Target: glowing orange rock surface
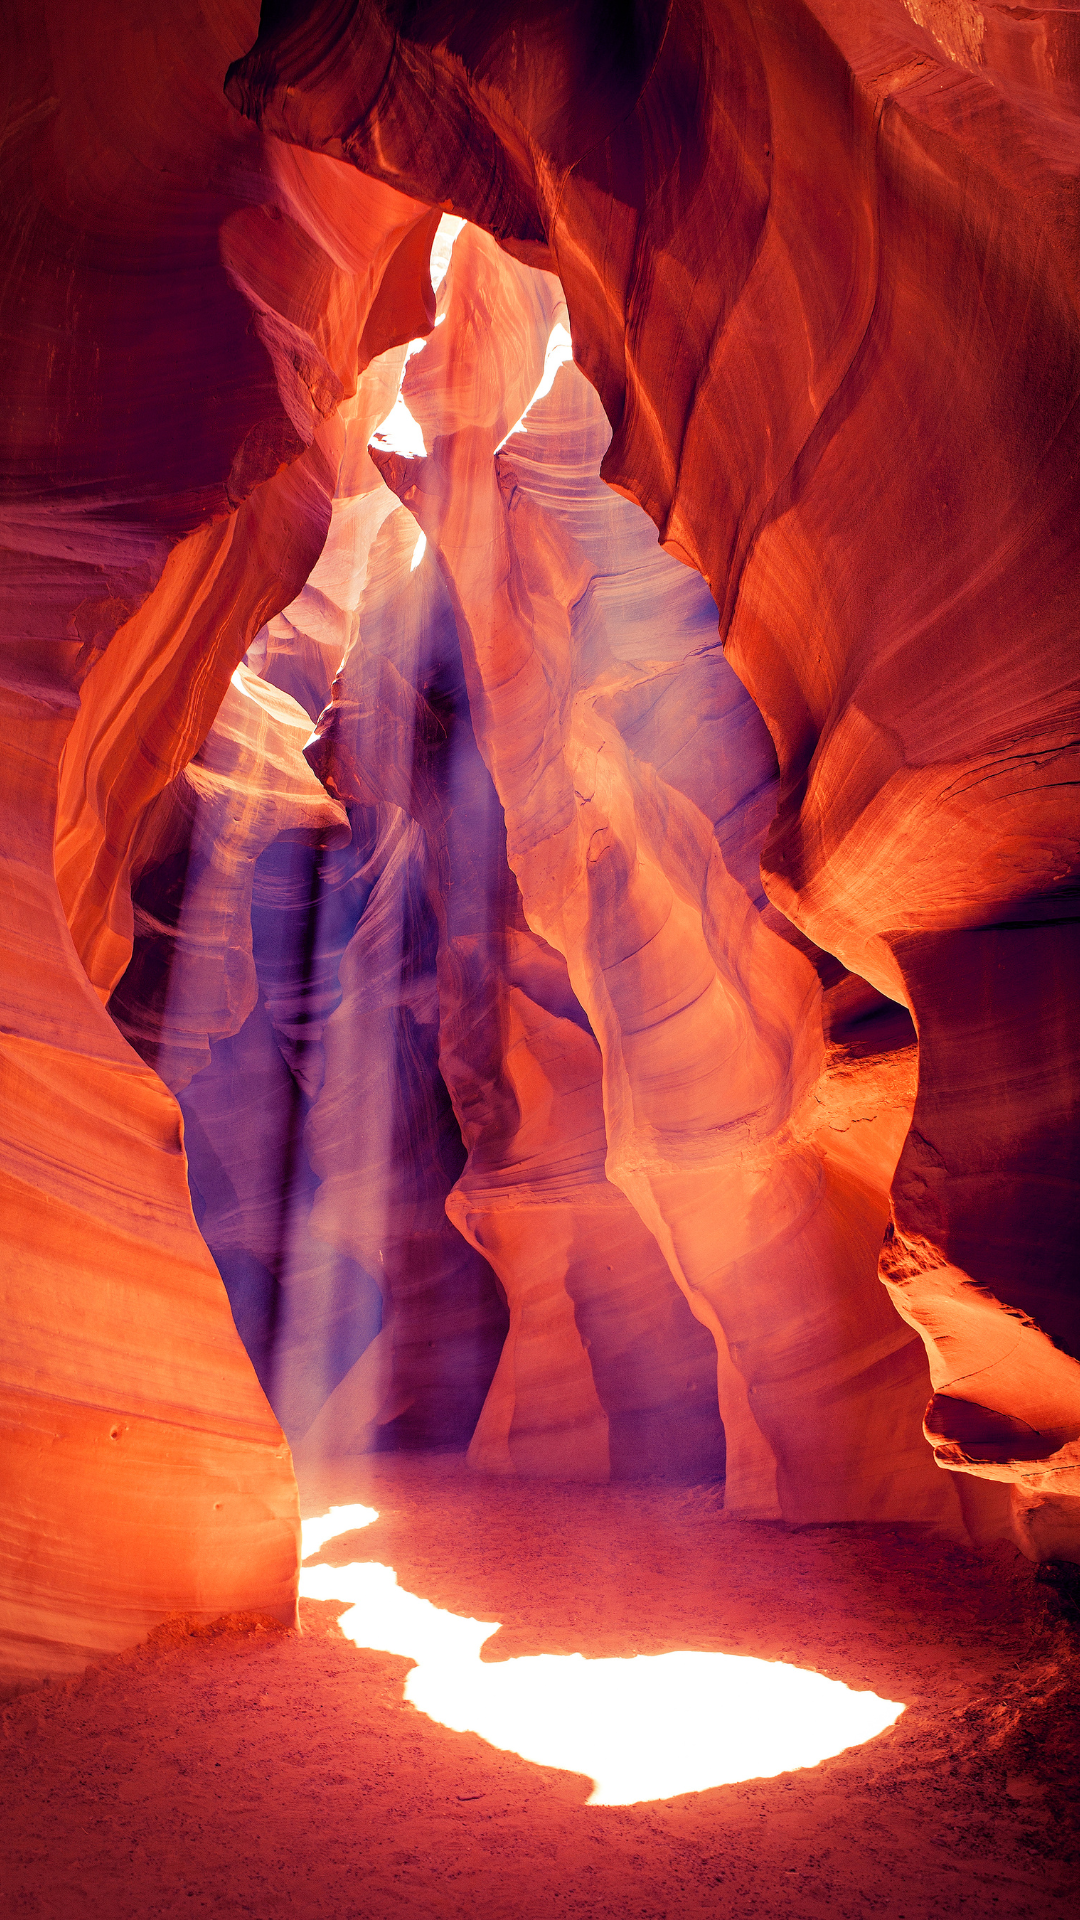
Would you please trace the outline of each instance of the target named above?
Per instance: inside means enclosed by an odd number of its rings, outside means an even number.
[[[602,412],[579,372],[568,366],[495,456],[521,398],[492,369],[499,335],[520,340],[512,359],[524,386],[538,378],[546,325],[527,352],[541,277],[469,229],[455,245],[445,322],[407,371],[403,396],[434,452],[428,461],[376,457],[442,557],[458,608],[477,735],[505,810],[508,853],[529,928],[563,956],[602,1053],[607,1181],[629,1199],[697,1316],[717,1341],[729,1511],[803,1519],[887,1515],[942,1520],[954,1504],[952,1490],[933,1469],[918,1428],[926,1396],[922,1349],[892,1312],[875,1276],[899,1131],[876,1100],[862,1124],[873,1138],[850,1160],[837,1139],[818,1147],[823,1040],[820,984],[811,963],[762,922],[752,870],[749,893],[727,868],[720,841],[737,869],[747,825],[774,773],[768,738],[729,668],[716,658],[711,689],[696,654],[710,640],[715,608],[676,564],[657,555],[657,578],[631,568],[647,526],[636,509],[613,498],[597,567],[573,535],[575,505],[584,537],[605,437]],[[484,1235],[483,1183],[469,1166],[450,1205],[466,1229]],[[594,449],[576,483],[542,458],[560,438]],[[566,1112],[555,1119],[563,1146],[582,1125]],[[520,1224],[505,1266],[521,1280]],[[538,1092],[518,1097],[521,1112],[545,1110]],[[527,1040],[507,1043],[508,1063],[524,1054]],[[632,607],[650,615],[635,631]],[[480,314],[502,321],[488,335]],[[544,477],[564,490],[544,497]]]
[[[147,811],[201,746],[244,651],[265,619],[301,590],[325,539],[341,437],[333,409],[355,381],[359,338],[373,319],[373,352],[392,344],[393,328],[377,320],[377,293],[416,226],[433,230],[427,209],[325,161],[277,149],[240,121],[221,96],[226,67],[254,35],[257,9],[241,6],[181,17],[164,11],[135,33],[122,7],[97,15],[89,58],[77,14],[17,9],[10,22],[3,204],[14,234],[4,320],[9,395],[4,434],[3,858],[5,905],[0,932],[4,1337],[0,1666],[12,1677],[55,1669],[135,1639],[168,1614],[259,1610],[294,1618],[299,1513],[287,1446],[238,1337],[222,1283],[192,1217],[179,1108],[164,1084],[128,1047],[102,1005],[126,967],[135,926],[130,887]],[[425,315],[402,298],[407,337]]]
[[[882,1278],[931,1351],[935,1397],[926,1429],[942,1465],[1013,1484],[1018,1533],[1032,1552],[1076,1552],[1080,1352],[1074,1272],[1077,1080],[1075,898],[1077,270],[1066,204],[1076,170],[1076,69],[1054,13],[1006,22],[998,11],[875,0],[716,0],[639,12],[612,36],[599,8],[538,18],[525,10],[316,8],[278,18],[229,79],[230,96],[265,127],[468,215],[521,257],[559,272],[578,359],[614,427],[603,476],[647,508],[668,548],[702,570],[717,600],[724,650],[766,719],[780,761],[780,802],[761,862],[770,899],[816,943],[912,1012],[920,1035],[919,1096],[892,1187]],[[1054,30],[1054,60],[1039,37],[1044,17]]]
[[[0,1534],[0,1667],[17,1681],[133,1640],[171,1612],[295,1611],[299,1519],[288,1447],[463,1446],[482,1470],[590,1478],[726,1475],[731,1510],[799,1519],[917,1519],[979,1535],[1005,1524],[1033,1557],[1080,1557],[1080,1321],[1076,1295],[1077,405],[1080,359],[1075,215],[1080,77],[1064,13],[944,0],[652,0],[633,8],[299,0],[295,4],[131,9],[108,0],[89,26],[72,7],[10,9],[1,200],[5,219],[0,997],[4,1487]],[[448,209],[465,219],[436,311],[430,252]]]

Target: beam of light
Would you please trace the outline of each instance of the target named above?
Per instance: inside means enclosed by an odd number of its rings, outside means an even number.
[[[904,1706],[800,1668],[746,1656],[694,1651],[590,1660],[581,1654],[528,1656],[500,1662],[481,1662],[480,1649],[500,1625],[453,1614],[399,1588],[394,1570],[374,1562],[301,1568],[300,1593],[310,1598],[353,1602],[338,1624],[359,1647],[408,1657],[417,1663],[406,1678],[403,1698],[437,1723],[457,1732],[474,1732],[491,1745],[539,1765],[587,1775],[594,1781],[588,1805],[624,1805],[663,1799],[812,1766],[893,1726]],[[364,1522],[342,1523],[332,1514],[305,1524],[305,1541],[323,1541]],[[371,1509],[345,1508],[335,1514],[371,1514]]]
[[[410,573],[415,571],[423,559],[427,544],[426,535],[420,530],[414,549],[410,564]]]

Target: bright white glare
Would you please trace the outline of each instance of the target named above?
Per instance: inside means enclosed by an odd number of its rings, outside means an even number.
[[[466,223],[464,218],[444,213],[437,229],[430,256],[430,276],[432,288],[437,292],[448,268],[454,243]]]
[[[550,391],[560,367],[572,361],[573,357],[572,339],[569,330],[560,322],[553,327],[546,350],[544,373],[536,391],[529,402],[530,407],[544,397]]]
[[[482,1663],[479,1650],[500,1625],[457,1616],[399,1588],[394,1570],[380,1564],[302,1567],[299,1588],[304,1597],[353,1602],[338,1624],[358,1647],[401,1655],[417,1662],[405,1681],[404,1698],[434,1721],[457,1732],[474,1731],[488,1743],[536,1764],[587,1775],[594,1781],[588,1804],[623,1805],[661,1799],[816,1765],[844,1749],[871,1739],[895,1723],[904,1706],[796,1667],[743,1656],[698,1651],[620,1659],[587,1659],[582,1655],[544,1655]]]
[[[376,428],[371,440],[382,449],[397,453],[407,458],[426,457],[427,451],[420,426],[408,408],[400,390],[395,403],[386,419]]]
[[[416,542],[410,564],[410,572],[415,571],[423,559],[427,544],[426,535],[421,531]]]
[[[552,329],[546,350],[544,370],[540,383],[530,399],[521,417],[509,431],[501,445],[505,445],[507,440],[520,431],[527,431],[526,423],[529,411],[550,392],[560,367],[573,359],[571,335],[562,323],[558,321]]]
[[[365,1505],[348,1505],[331,1508],[322,1516],[302,1521],[302,1544],[301,1557],[306,1558],[319,1550],[327,1541],[352,1531],[357,1531],[377,1521],[379,1517],[378,1511]]]

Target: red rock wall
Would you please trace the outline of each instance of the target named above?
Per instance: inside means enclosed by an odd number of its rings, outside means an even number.
[[[482,1470],[587,1479],[716,1476],[724,1458],[712,1345],[684,1306],[652,1236],[606,1177],[600,1053],[559,954],[529,929],[506,857],[506,832],[499,797],[476,746],[454,582],[410,515],[398,510],[385,520],[370,555],[356,631],[308,756],[331,791],[357,806],[374,807],[395,850],[385,871],[386,904],[376,920],[374,896],[341,972],[344,992],[323,1094],[309,1125],[312,1157],[324,1176],[313,1214],[314,1230],[336,1241],[385,1238],[380,1222],[414,1155],[400,1142],[377,1183],[359,1183],[356,1163],[334,1141],[334,1112],[358,1101],[374,1114],[382,1048],[373,1039],[370,1005],[388,989],[437,1040],[439,1077],[449,1093],[469,1158],[438,1207],[498,1276],[510,1309],[509,1332],[469,1452]],[[494,289],[495,324],[476,339],[482,372],[478,382],[438,357],[429,378],[437,426],[468,418],[487,439],[484,467],[492,475],[491,438],[512,425],[538,384],[560,291],[545,277],[526,270],[503,302]],[[438,940],[431,973],[399,984],[400,918],[392,916],[394,865],[408,862],[429,902]],[[379,1356],[365,1353],[303,1441],[304,1451],[354,1443]],[[442,1250],[417,1324],[431,1342],[455,1299],[452,1265]],[[403,1351],[397,1303],[385,1329],[385,1367]],[[448,282],[439,341],[459,330]],[[358,1208],[357,1196],[375,1185],[380,1199]],[[522,316],[514,296],[523,290],[530,304]]]
[[[224,1288],[191,1214],[179,1108],[160,1078],[128,1047],[102,1005],[130,957],[134,925],[130,883],[151,808],[202,744],[243,652],[265,619],[301,589],[325,539],[342,435],[333,408],[355,380],[358,338],[374,320],[368,351],[390,345],[394,328],[372,306],[387,274],[401,278],[406,337],[424,322],[420,277],[405,254],[426,209],[323,160],[291,155],[256,133],[223,99],[224,74],[256,31],[257,11],[246,5],[133,15],[122,5],[97,11],[91,31],[76,9],[9,9],[4,57],[4,337],[7,383],[3,451],[3,983],[4,1445],[0,1636],[5,1677],[52,1671],[138,1637],[167,1614],[257,1609],[294,1618],[299,1515],[288,1449],[236,1333]]]
[[[993,1497],[1012,1487],[1014,1528],[1035,1556],[1079,1556],[1080,1354],[1075,1259],[1077,54],[1061,9],[978,11],[951,0],[688,0],[688,5],[284,5],[259,25],[244,3],[98,12],[13,10],[4,85],[2,1178],[6,1188],[2,1663],[17,1678],[127,1642],[170,1613],[260,1608],[291,1619],[295,1596],[296,1502],[287,1445],[236,1329],[291,1434],[314,1451],[472,1438],[473,1459],[492,1470],[584,1476],[717,1471],[716,1345],[734,1507],[798,1518],[890,1516],[993,1525]],[[397,508],[367,453],[410,341],[432,331],[427,259],[441,209],[467,215],[441,324],[405,376],[427,451],[419,465],[383,449]],[[579,374],[564,368],[524,434],[502,445],[534,392],[564,297]],[[708,582],[720,638],[690,631]],[[669,557],[641,544],[643,508]]]
[[[760,920],[761,889],[746,851],[760,846],[762,786],[775,801],[774,761],[766,732],[726,662],[714,656],[711,688],[697,648],[710,646],[716,607],[673,562],[657,553],[640,510],[606,493],[596,475],[607,436],[598,402],[581,375],[569,366],[496,455],[519,399],[499,375],[499,337],[514,339],[523,387],[538,377],[546,320],[528,353],[542,277],[469,228],[455,245],[444,324],[407,369],[403,394],[433,453],[425,460],[374,455],[440,554],[457,605],[477,736],[505,810],[508,853],[529,928],[563,957],[603,1059],[604,1184],[626,1196],[719,1352],[719,1399],[727,1440],[727,1510],[808,1519],[886,1516],[946,1522],[955,1497],[933,1468],[918,1429],[927,1394],[923,1353],[892,1312],[875,1279],[889,1181],[901,1139],[875,1088],[863,1087],[861,1166],[846,1166],[838,1139],[821,1151],[823,1039],[820,984],[812,964]],[[481,1232],[477,1174],[467,1168],[454,1216]],[[554,1112],[562,1151],[583,1123]],[[521,1279],[520,1225],[515,1225],[507,1271]],[[560,443],[585,453],[576,472],[557,461]],[[506,1131],[506,1121],[485,1115],[488,1132]],[[651,1272],[640,1289],[663,1297]],[[536,1093],[520,1109],[544,1110]]]
[[[762,859],[770,899],[817,944],[912,1011],[921,1037],[918,1101],[895,1181],[882,1276],[931,1351],[936,1395],[927,1430],[942,1464],[1014,1484],[1020,1534],[1033,1551],[1065,1551],[1072,1539],[1080,1385],[1074,1280],[1076,1035],[1064,981],[1074,973],[1077,280],[1070,211],[1078,145],[1067,35],[1053,76],[995,8],[980,40],[963,8],[844,0],[712,0],[624,20],[596,71],[576,62],[601,18],[485,10],[310,8],[279,21],[229,79],[230,96],[263,125],[469,215],[520,255],[558,266],[580,363],[598,390],[614,431],[603,474],[647,507],[667,547],[701,569],[716,595],[724,648],[770,726],[781,770],[780,807]]]

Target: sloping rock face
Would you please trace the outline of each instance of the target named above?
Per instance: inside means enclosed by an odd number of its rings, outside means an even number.
[[[612,27],[607,10],[306,7],[277,17],[229,81],[230,96],[266,128],[466,214],[524,259],[558,268],[578,360],[614,428],[603,476],[646,507],[666,547],[700,569],[717,599],[723,648],[767,721],[780,764],[780,800],[761,863],[771,901],[817,944],[913,1013],[920,1036],[919,1096],[893,1185],[882,1275],[899,1309],[927,1341],[936,1396],[926,1425],[940,1464],[1013,1485],[1019,1530],[1033,1552],[1075,1551],[1080,1378],[1075,1269],[1075,894],[1077,275],[1073,228],[1078,133],[1071,43],[1052,9],[1044,10],[1057,56],[1042,58],[1038,9],[1023,28],[1000,10],[841,0],[639,8]]]
[[[128,965],[136,922],[131,888],[155,831],[181,846],[183,809],[200,794],[217,814],[230,768],[199,750],[224,699],[217,752],[243,759],[241,711],[266,715],[274,695],[230,679],[262,623],[302,589],[325,539],[343,437],[334,407],[355,386],[358,358],[392,345],[395,307],[407,339],[426,323],[420,269],[434,224],[426,206],[258,135],[223,99],[225,70],[256,33],[257,9],[244,5],[132,15],[122,5],[96,12],[92,33],[76,8],[10,8],[5,19],[3,200],[7,242],[3,324],[7,373],[3,455],[3,848],[2,984],[4,1297],[0,1661],[5,1677],[34,1676],[134,1640],[168,1614],[258,1610],[294,1618],[299,1515],[288,1449],[235,1329],[224,1287],[191,1213],[180,1110],[164,1082],[127,1044],[103,1004]],[[193,848],[200,886],[234,921],[244,916],[243,859],[285,822],[339,832],[343,817],[296,755],[301,775],[278,769],[232,825]],[[169,1041],[184,1073],[251,997],[243,967],[218,974],[204,951],[204,992]]]

